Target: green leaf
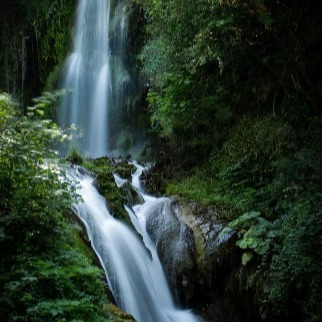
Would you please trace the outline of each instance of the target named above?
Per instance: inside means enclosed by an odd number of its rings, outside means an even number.
[[[263,244],[261,246],[254,248],[254,250],[257,254],[262,256],[263,255],[269,250],[269,244],[267,243]]]
[[[227,227],[224,228],[220,233],[217,238],[220,240],[224,239],[227,235],[231,234],[234,230],[231,228],[227,226]]]
[[[245,239],[241,239],[240,241],[239,239],[236,243],[236,245],[242,249],[247,249],[249,246],[249,244],[247,240]]]
[[[45,112],[43,110],[37,109],[36,111],[40,116],[44,116]]]
[[[242,264],[245,265],[253,258],[253,253],[249,252],[245,252],[247,253],[243,253],[242,256]]]

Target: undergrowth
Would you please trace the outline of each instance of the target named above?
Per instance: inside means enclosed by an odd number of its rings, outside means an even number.
[[[60,168],[55,152],[52,148],[57,140],[61,139],[63,135],[53,122],[42,118],[44,114],[36,107],[30,109],[27,117],[16,112],[14,101],[7,95],[0,95],[0,191],[1,195],[0,204],[0,321],[56,321],[113,321],[117,319],[107,309],[108,301],[103,270],[97,266],[97,261],[90,251],[83,231],[70,214],[70,205],[80,199],[75,192],[75,188],[68,180],[65,173]]]
[[[322,298],[320,290],[322,285],[322,246],[322,216],[321,212],[322,198],[321,180],[322,170],[321,118],[316,117],[309,120],[309,125],[296,126],[270,115],[260,117],[248,116],[239,120],[222,146],[214,151],[206,162],[196,167],[193,173],[179,180],[168,182],[167,193],[171,195],[178,195],[184,198],[196,200],[209,205],[222,205],[231,210],[222,214],[221,218],[226,221],[231,228],[237,230],[239,238],[236,245],[243,250],[242,264],[246,265],[255,255],[261,264],[259,270],[264,269],[266,284],[255,286],[261,290],[261,301],[269,304],[271,319],[294,319],[298,321],[322,321]]]

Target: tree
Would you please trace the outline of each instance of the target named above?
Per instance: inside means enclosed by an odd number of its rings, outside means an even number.
[[[321,10],[317,10],[320,6],[303,0],[293,1],[272,1],[258,0],[236,1],[202,0],[197,2],[177,0],[164,1],[160,0],[152,1],[138,1],[146,9],[148,37],[142,52],[143,70],[149,81],[149,93],[148,100],[150,104],[152,120],[162,134],[175,140],[177,145],[183,140],[194,146],[197,137],[201,137],[204,145],[210,141],[216,144],[216,138],[222,134],[225,122],[236,119],[242,114],[252,111],[262,113],[268,111],[275,115],[284,113],[288,118],[292,114],[295,121],[307,119],[318,110],[318,103],[321,99],[321,91],[314,85],[321,80],[315,71],[320,67],[321,52],[317,45],[321,38]],[[295,107],[293,100],[303,102]]]

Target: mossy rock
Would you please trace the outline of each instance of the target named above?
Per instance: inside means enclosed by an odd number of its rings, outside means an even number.
[[[126,313],[119,308],[115,305],[111,303],[110,302],[107,306],[107,310],[115,322],[135,322],[135,320],[131,315]]]
[[[117,159],[106,157],[88,160],[83,160],[82,164],[87,170],[91,172],[95,179],[95,185],[97,189],[107,202],[107,206],[112,216],[124,222],[129,225],[131,225],[130,219],[123,205],[131,206],[135,204],[143,202],[136,190],[129,184],[124,184],[121,188],[117,187],[114,177],[114,173],[116,173],[125,179],[130,180],[132,174],[136,169],[134,165],[123,159]]]
[[[126,182],[123,186],[119,188],[122,194],[122,196],[124,200],[124,202],[127,206],[132,207],[133,205],[145,203],[143,198],[133,187],[129,182]]]
[[[129,163],[129,161],[124,159],[116,159],[110,158],[112,159],[109,159],[112,166],[114,166],[115,170],[116,174],[117,173],[124,179],[130,180],[131,178],[132,173],[135,172],[136,168],[132,163]]]
[[[191,229],[177,218],[173,208],[173,202],[169,199],[164,198],[158,203],[148,209],[146,224],[147,231],[152,240],[156,245],[157,251],[171,289],[176,290],[176,294],[182,303],[187,302],[192,296],[196,281],[195,276],[195,246],[193,233]]]

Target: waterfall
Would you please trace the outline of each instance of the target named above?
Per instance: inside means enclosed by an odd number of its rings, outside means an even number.
[[[108,108],[111,89],[111,74],[109,66],[110,53],[109,50],[109,28],[110,2],[105,0],[80,0],[77,12],[73,49],[66,61],[64,71],[64,78],[63,87],[71,90],[70,94],[65,96],[61,103],[60,124],[63,128],[73,125],[77,127],[78,135],[73,136],[71,144],[93,157],[99,157],[107,154],[108,150]]]
[[[69,176],[78,182],[78,193],[82,196],[83,202],[74,205],[74,211],[84,223],[93,247],[98,256],[105,271],[108,282],[118,306],[132,315],[139,322],[195,322],[200,320],[188,310],[181,310],[176,308],[164,273],[154,245],[146,232],[144,222],[144,210],[158,205],[164,198],[154,198],[143,194],[146,203],[128,210],[137,232],[143,236],[143,241],[125,225],[114,218],[107,209],[104,198],[99,194],[93,185],[93,178],[86,174],[82,174],[76,169],[69,170]],[[143,169],[139,168],[132,178],[136,188],[142,189],[138,185],[138,178]],[[117,182],[120,186],[123,182],[119,177]]]
[[[122,128],[122,111],[126,98],[126,90],[131,82],[131,78],[124,65],[126,24],[126,5],[108,0],[80,0],[77,11],[77,18],[75,23],[74,32],[73,48],[65,63],[63,71],[63,82],[62,87],[71,91],[62,99],[59,116],[60,127],[74,129],[70,146],[62,148],[64,154],[73,146],[91,157],[100,157],[108,154],[117,148],[116,143]]]

